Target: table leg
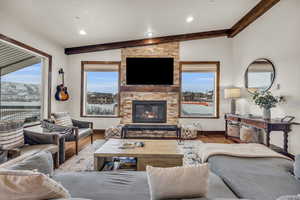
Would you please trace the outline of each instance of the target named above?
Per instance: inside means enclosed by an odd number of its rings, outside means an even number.
[[[266,144],[269,148],[270,144],[270,132],[267,128],[266,133]]]
[[[99,171],[103,169],[106,159],[107,158],[96,156],[94,156],[94,169],[95,171]]]
[[[228,131],[227,133],[228,126],[228,122],[229,121],[225,120],[225,138],[228,139]]]
[[[288,132],[286,131],[284,131],[284,152],[287,153],[288,151]]]

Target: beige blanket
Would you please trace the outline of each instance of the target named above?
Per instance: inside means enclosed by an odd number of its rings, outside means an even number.
[[[261,144],[257,144],[253,143],[249,144],[225,144],[209,143],[205,143],[207,144],[203,144],[199,149],[199,153],[203,164],[204,163],[207,162],[208,158],[215,155],[226,155],[238,157],[259,158],[263,157],[282,158],[291,160],[291,159],[283,155],[276,152]]]

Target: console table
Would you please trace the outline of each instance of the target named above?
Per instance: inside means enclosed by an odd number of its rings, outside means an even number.
[[[123,126],[121,134],[121,138],[126,138],[128,130],[129,131],[148,131],[146,130],[151,131],[176,131],[176,136],[179,140],[181,137],[181,129],[176,125],[146,125],[132,124],[128,124]]]
[[[243,124],[257,128],[265,130],[266,134],[266,144],[269,148],[270,146],[270,135],[272,131],[282,131],[284,136],[284,142],[283,153],[287,155],[288,155],[288,134],[291,130],[290,126],[294,123],[288,122],[282,122],[279,120],[272,120],[274,119],[269,120],[265,120],[261,118],[257,117],[249,117],[241,115],[229,114],[225,114],[225,134],[226,138],[230,138],[227,134],[227,126],[229,121],[237,122],[241,124]]]

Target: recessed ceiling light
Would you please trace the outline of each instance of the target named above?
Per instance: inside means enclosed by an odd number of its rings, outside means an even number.
[[[86,35],[87,34],[85,30],[84,31],[83,29],[79,31],[79,34],[82,35]]]
[[[146,31],[146,36],[150,38],[153,36],[153,32],[149,31],[147,33]]]
[[[194,19],[194,17],[192,16],[190,16],[186,18],[186,22],[189,23],[191,23]]]

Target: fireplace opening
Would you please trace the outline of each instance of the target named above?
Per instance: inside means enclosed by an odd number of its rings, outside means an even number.
[[[133,123],[166,123],[166,105],[167,107],[166,101],[134,101],[132,102],[133,110],[132,115]]]

